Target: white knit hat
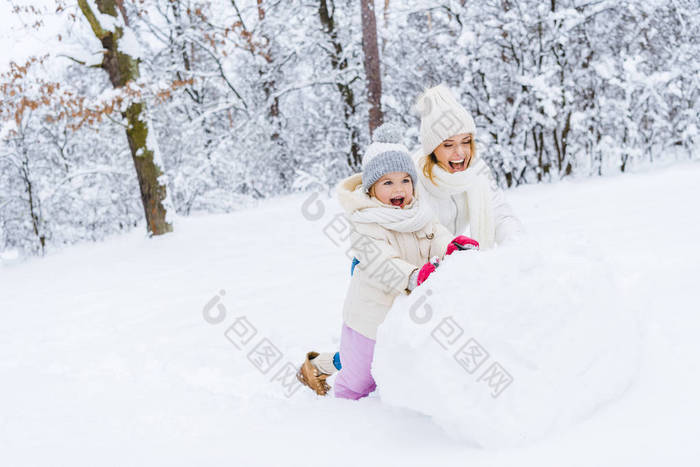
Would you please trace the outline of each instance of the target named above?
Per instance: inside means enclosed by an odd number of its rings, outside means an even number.
[[[457,100],[449,88],[444,83],[424,91],[417,99],[413,109],[421,117],[420,138],[424,155],[428,155],[445,140],[458,134],[465,133],[475,134],[476,130],[474,120],[470,114]]]
[[[407,172],[413,180],[414,188],[417,181],[417,174],[414,163],[406,146],[400,143],[404,135],[403,128],[394,124],[388,123],[380,126],[374,131],[373,140],[366,150],[362,160],[362,180],[364,189],[367,194],[371,186],[385,174],[393,172]]]

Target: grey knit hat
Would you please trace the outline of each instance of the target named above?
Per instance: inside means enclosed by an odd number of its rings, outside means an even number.
[[[367,149],[362,160],[362,179],[364,191],[368,193],[371,186],[385,174],[393,172],[407,172],[413,180],[414,190],[417,182],[417,172],[413,161],[406,146],[400,143],[404,135],[403,128],[395,124],[387,123],[375,129],[372,142]]]

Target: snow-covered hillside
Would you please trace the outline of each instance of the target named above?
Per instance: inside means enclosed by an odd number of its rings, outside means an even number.
[[[640,359],[631,384],[619,398],[599,408],[582,421],[515,450],[478,449],[445,433],[430,417],[382,402],[381,390],[360,402],[317,397],[296,385],[291,372],[307,350],[332,350],[338,347],[342,303],[349,278],[349,263],[342,245],[336,245],[331,221],[340,208],[325,196],[301,195],[271,200],[255,209],[229,215],[180,218],[174,234],[146,240],[141,230],[97,244],[83,244],[44,258],[0,263],[0,465],[243,465],[314,465],[624,466],[693,465],[700,455],[697,436],[700,431],[700,315],[700,209],[700,165],[688,163],[653,172],[540,186],[524,186],[507,194],[541,253],[555,255],[581,244],[579,255],[595,267],[571,267],[581,284],[600,281],[581,272],[602,269],[613,276],[616,295],[639,321]],[[601,297],[585,288],[584,302],[600,307]],[[557,299],[557,288],[542,284],[541,293]],[[606,320],[600,320],[600,335],[609,335]],[[422,375],[431,378],[431,367],[421,366]],[[449,354],[435,353],[433,359],[452,358]]]

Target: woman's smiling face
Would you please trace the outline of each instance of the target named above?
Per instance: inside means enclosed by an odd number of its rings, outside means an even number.
[[[407,172],[392,172],[384,175],[371,186],[370,195],[375,197],[381,202],[385,204],[396,206],[403,208],[412,201],[413,193],[413,183],[411,178]]]
[[[472,158],[472,142],[473,136],[469,133],[462,133],[451,137],[445,140],[434,150],[434,154],[437,160],[439,166],[450,173],[460,172],[466,170]]]

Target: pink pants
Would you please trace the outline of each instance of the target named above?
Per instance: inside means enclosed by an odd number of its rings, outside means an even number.
[[[375,341],[365,336],[343,324],[341,334],[340,349],[341,369],[336,377],[334,393],[335,397],[356,400],[366,396],[377,388],[370,371],[374,353]]]

